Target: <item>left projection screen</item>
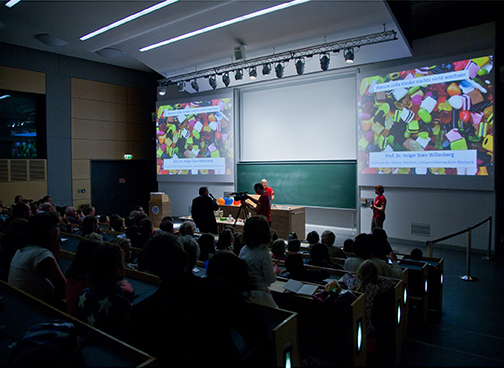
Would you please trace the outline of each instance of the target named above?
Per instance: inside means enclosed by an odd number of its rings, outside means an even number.
[[[157,105],[156,128],[156,148],[158,181],[180,181],[231,182],[233,178],[234,155],[233,116],[233,105],[232,90],[224,94],[208,94],[196,96],[189,96],[175,100],[158,101]]]

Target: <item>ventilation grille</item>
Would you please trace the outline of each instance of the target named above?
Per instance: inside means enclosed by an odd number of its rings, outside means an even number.
[[[411,235],[416,235],[421,236],[430,237],[430,224],[416,223],[411,223]]]
[[[26,160],[20,159],[12,160],[4,159],[0,161],[0,182],[15,182],[38,181],[43,181],[47,180],[46,167],[46,160]]]

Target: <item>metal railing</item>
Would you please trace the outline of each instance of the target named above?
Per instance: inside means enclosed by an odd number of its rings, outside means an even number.
[[[488,245],[487,256],[481,259],[488,260],[492,260],[491,252],[492,226],[492,218],[490,215],[488,218],[473,226],[469,227],[466,229],[449,235],[432,241],[427,241],[428,252],[428,256],[431,257],[433,256],[433,247],[434,243],[440,242],[462,234],[466,232],[468,233],[467,247],[466,252],[466,275],[460,277],[461,280],[468,281],[475,281],[479,280],[475,277],[471,276],[470,270],[471,264],[471,252],[472,230],[482,225],[486,222],[490,223],[489,224],[488,235]]]

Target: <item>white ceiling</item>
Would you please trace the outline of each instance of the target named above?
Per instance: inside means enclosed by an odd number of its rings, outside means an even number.
[[[125,1],[105,0],[23,0],[12,8],[0,5],[0,42],[8,43],[138,70],[155,71],[166,77],[231,63],[234,57],[233,48],[243,42],[246,46],[246,58],[250,59],[290,50],[382,32],[385,24],[386,30],[396,30],[398,40],[362,47],[356,54],[356,65],[366,63],[411,56],[410,50],[384,1],[378,0],[362,1],[316,0],[200,35],[146,52],[140,52],[139,48],[242,15],[279,4],[286,1],[255,1],[183,0],[86,41],[80,41],[79,37],[162,1],[136,0]],[[67,42],[64,46],[46,46],[34,37],[39,34],[49,34]],[[116,48],[124,51],[124,55],[114,58],[105,58],[94,53],[106,47]],[[342,56],[332,58],[330,68],[344,66]]]

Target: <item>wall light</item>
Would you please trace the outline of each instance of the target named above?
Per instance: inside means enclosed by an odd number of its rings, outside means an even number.
[[[256,67],[251,67],[249,71],[249,75],[250,79],[251,79],[255,80],[257,77],[257,72]]]
[[[304,72],[305,63],[303,59],[298,59],[296,63],[295,64],[296,70],[298,75],[302,75]]]
[[[166,87],[162,85],[160,86],[158,86],[158,93],[160,96],[164,96],[166,93]]]
[[[241,69],[237,69],[239,70],[236,70],[235,76],[235,80],[242,80],[243,76],[243,73]]]
[[[275,68],[275,71],[277,78],[282,78],[283,76],[284,70],[284,66],[280,63],[278,63]]]
[[[214,89],[216,89],[217,86],[216,77],[217,76],[213,75],[209,77],[209,82],[210,86]]]
[[[344,57],[346,62],[349,63],[353,63],[354,61],[354,52],[353,48],[349,48],[345,50]]]
[[[269,75],[271,71],[271,67],[270,64],[265,64],[263,65],[262,74],[266,76],[267,75]]]
[[[222,79],[223,82],[226,87],[228,87],[230,83],[230,80],[229,73],[227,72],[223,74]]]
[[[191,87],[197,92],[199,91],[199,86],[195,78],[191,83]]]
[[[323,71],[327,71],[329,67],[330,59],[329,54],[323,54],[323,55],[320,59],[320,66]]]
[[[182,81],[181,80],[178,84],[178,91],[180,92],[184,91],[185,87],[185,83]]]

